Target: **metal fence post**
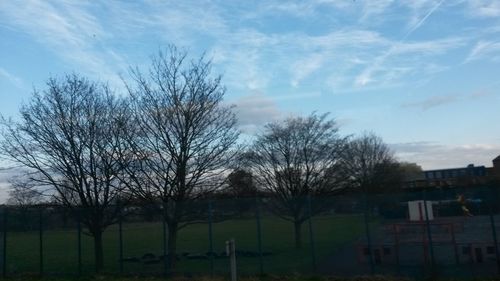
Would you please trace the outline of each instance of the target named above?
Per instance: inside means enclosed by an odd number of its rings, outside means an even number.
[[[433,275],[435,272],[435,261],[433,244],[431,231],[430,226],[429,216],[427,202],[426,198],[427,198],[426,190],[424,188],[423,193],[423,200],[425,219],[426,223],[427,233],[429,245],[429,249],[431,261],[431,271]],[[431,203],[431,209],[432,207],[432,201]]]
[[[208,220],[209,248],[209,253],[210,253],[209,257],[210,261],[210,274],[212,278],[214,274],[214,258],[213,239],[213,226],[212,222],[213,218],[212,201],[208,201]]]
[[[364,192],[364,217],[365,231],[367,242],[368,253],[370,265],[370,273],[373,275],[375,272],[374,262],[373,257],[371,241],[371,236],[369,224],[369,212],[368,208],[369,208],[367,191],[365,189]]]
[[[163,203],[163,207],[162,224],[163,245],[164,265],[164,275],[167,276],[168,274],[169,268],[169,264],[168,266],[169,259],[168,255],[169,255],[167,248],[167,233],[166,214],[167,212],[166,207],[167,207],[165,203]]]
[[[43,276],[44,261],[43,258],[43,211],[42,207],[39,207],[39,267],[40,265],[39,272],[40,276]]]
[[[78,254],[78,274],[81,275],[82,275],[82,247],[81,235],[82,231],[81,222],[82,215],[81,212],[82,212],[81,208],[78,208],[77,211],[77,240],[78,246],[77,244]]]
[[[307,199],[308,221],[310,245],[311,249],[312,263],[313,270],[315,273],[317,269],[316,262],[316,257],[314,239],[313,229],[312,220],[312,215],[311,196],[309,195],[308,194]]]
[[[7,274],[7,239],[8,227],[8,223],[7,218],[8,220],[8,209],[4,207],[3,218],[3,238],[2,261],[2,274],[3,278],[6,278]]]
[[[452,241],[454,250],[454,254],[456,266],[460,264],[460,260],[457,243],[456,240],[455,231],[455,227],[453,223],[451,226]]]
[[[396,262],[397,270],[397,274],[399,275],[401,271],[400,261],[399,240],[399,234],[398,232],[399,230],[396,224],[393,224],[394,240],[394,249]]]
[[[120,274],[123,274],[123,231],[122,227],[123,221],[123,217],[122,208],[120,204],[119,209],[118,225],[119,237],[119,266]]]
[[[490,225],[492,230],[492,234],[494,243],[496,257],[497,269],[498,274],[500,274],[500,254],[498,245],[498,241],[497,237],[496,228],[493,211],[493,201],[494,201],[496,197],[494,193],[493,194],[493,189],[491,189],[489,209]]]
[[[259,269],[260,275],[264,275],[263,264],[263,259],[262,244],[262,240],[261,221],[260,202],[259,198],[257,197],[255,201],[256,211],[257,234],[258,245],[259,259]]]
[[[237,281],[237,274],[236,255],[236,250],[235,241],[233,238],[227,241],[226,242],[226,252],[229,257],[230,261],[230,271],[231,281]]]

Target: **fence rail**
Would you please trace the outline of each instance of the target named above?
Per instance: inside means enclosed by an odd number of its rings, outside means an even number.
[[[112,219],[102,234],[104,273],[139,275],[183,274],[188,275],[229,275],[229,260],[225,253],[225,241],[235,238],[238,273],[242,275],[277,274],[292,273],[349,276],[368,274],[387,274],[414,277],[439,276],[443,277],[496,276],[500,273],[499,243],[498,238],[500,211],[499,188],[494,187],[425,191],[410,191],[398,194],[355,194],[327,197],[305,197],[286,202],[271,198],[242,198],[218,199],[179,203],[184,211],[182,223],[188,223],[178,231],[176,253],[168,253],[169,229],[163,215],[166,207],[161,205],[137,205],[113,206],[113,212],[119,207],[118,215]],[[91,210],[50,206],[3,206],[0,218],[1,237],[0,244],[1,271],[3,278],[23,274],[56,275],[90,275],[96,271],[94,239],[85,220]],[[168,257],[175,259],[175,267],[169,267]]]

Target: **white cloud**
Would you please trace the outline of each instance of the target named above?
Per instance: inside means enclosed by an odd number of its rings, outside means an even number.
[[[391,144],[391,148],[395,151],[398,158],[403,161],[414,162],[420,165],[425,169],[432,169],[449,168],[464,167],[470,164],[492,166],[492,160],[500,154],[500,144],[483,144],[479,143],[475,144],[445,145],[434,142],[422,141],[420,142],[415,142]]]
[[[276,121],[289,116],[295,115],[295,113],[281,110],[278,106],[278,101],[291,100],[297,100],[312,99],[320,97],[322,94],[314,92],[301,94],[277,95],[270,96],[258,91],[255,91],[251,94],[242,96],[237,99],[227,102],[236,105],[235,111],[240,129],[245,133],[250,134],[254,133],[267,123]]]
[[[269,122],[275,121],[281,118],[283,114],[278,108],[276,102],[272,99],[260,93],[255,93],[251,95],[244,96],[235,101],[237,118],[240,127],[243,132],[251,134],[260,128],[265,124]]]
[[[0,167],[0,204],[5,203],[8,198],[8,193],[11,187],[9,180],[13,177],[20,174],[19,168],[6,168]]]

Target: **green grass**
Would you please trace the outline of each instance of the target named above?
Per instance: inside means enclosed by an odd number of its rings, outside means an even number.
[[[75,277],[41,278],[34,276],[24,276],[12,278],[8,280],[17,281],[139,281],[137,280],[146,281],[224,281],[229,281],[229,277],[216,276],[218,277],[198,276],[193,278],[180,276],[166,278],[160,277],[146,277],[142,276],[128,277],[104,275],[97,275],[99,276]],[[330,277],[291,275],[267,275],[265,276],[252,276],[239,278],[238,280],[245,281],[411,281],[412,279],[398,277],[384,276],[361,276],[348,278]],[[464,279],[463,281],[469,280],[470,281],[487,281],[499,280],[497,279]],[[450,279],[441,279],[444,281],[455,281]]]
[[[262,219],[262,235],[263,251],[272,252],[272,256],[264,257],[264,273],[281,274],[294,272],[307,274],[312,268],[311,249],[308,224],[304,223],[302,230],[303,236],[303,247],[299,251],[294,248],[293,223],[269,215]],[[358,238],[363,232],[362,216],[318,216],[312,220],[317,264],[342,244]],[[43,233],[44,261],[44,272],[50,274],[77,274],[77,230],[48,230]],[[7,269],[9,275],[37,273],[39,269],[39,238],[37,230],[26,232],[9,232],[7,239]],[[125,223],[123,229],[124,257],[141,257],[144,253],[162,254],[162,223]],[[238,219],[213,224],[213,239],[214,251],[223,252],[225,248],[225,241],[230,238],[235,238],[237,249],[244,250],[257,251],[257,227],[255,219]],[[195,224],[180,230],[178,237],[178,252],[205,253],[209,250],[208,224]],[[119,273],[119,241],[118,227],[115,225],[108,228],[104,234],[105,273]],[[210,273],[210,263],[207,259],[194,261],[183,259],[178,264],[177,271],[205,275]],[[82,268],[84,274],[94,272],[93,253],[93,241],[91,237],[82,234]],[[163,273],[163,264],[148,265],[124,263],[124,273],[137,274]],[[254,275],[259,273],[259,258],[242,257],[237,260],[239,274]],[[228,270],[228,259],[215,259],[214,264],[215,274],[225,274]]]

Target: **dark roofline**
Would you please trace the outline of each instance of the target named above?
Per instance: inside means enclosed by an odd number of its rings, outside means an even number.
[[[484,168],[486,169],[487,168],[483,165],[479,166],[467,167],[453,168],[438,169],[432,170],[424,170],[421,172],[432,172],[441,171],[458,170],[467,169]]]

